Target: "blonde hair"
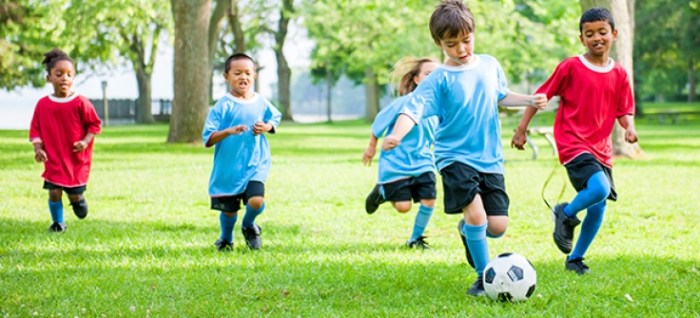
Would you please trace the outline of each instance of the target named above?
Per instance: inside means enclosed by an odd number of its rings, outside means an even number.
[[[424,58],[410,57],[405,57],[396,62],[390,74],[391,83],[398,83],[397,90],[398,95],[401,96],[411,93],[417,86],[413,79],[419,75],[422,65],[426,63],[439,63],[438,59],[425,57]]]

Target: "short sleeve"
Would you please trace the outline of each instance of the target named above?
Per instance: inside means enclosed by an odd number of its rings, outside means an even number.
[[[621,69],[620,94],[618,94],[619,98],[616,109],[616,117],[620,118],[619,117],[627,115],[635,115],[635,105],[634,98],[631,86],[629,81],[629,77],[627,73],[624,69]]]
[[[501,100],[506,97],[509,91],[507,83],[507,78],[502,68],[498,62],[496,62],[497,74],[497,100]]]
[[[215,106],[211,108],[205,121],[202,133],[202,140],[205,145],[207,144],[211,136],[214,132],[218,131],[221,125],[221,107],[219,101]]]
[[[270,133],[274,134],[281,120],[281,114],[278,109],[268,101],[266,100],[265,102],[266,108],[263,120],[263,122],[267,123],[271,123],[273,127]]]
[[[439,96],[440,90],[440,80],[443,73],[436,70],[433,72],[420,83],[412,93],[410,99],[405,104],[400,113],[408,116],[416,123],[420,122],[422,118],[425,118],[438,115]]]
[[[101,120],[97,114],[93,104],[88,99],[81,96],[81,100],[82,104],[81,106],[83,125],[84,129],[89,133],[95,134],[99,134],[101,131]]]
[[[536,93],[546,94],[547,98],[550,99],[556,96],[560,95],[563,90],[562,86],[565,83],[567,71],[568,68],[566,62],[561,62],[556,68],[552,75],[537,89]]]

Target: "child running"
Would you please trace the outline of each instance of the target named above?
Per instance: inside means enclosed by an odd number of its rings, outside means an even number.
[[[211,198],[211,209],[220,211],[220,219],[221,236],[215,243],[219,251],[231,250],[233,245],[233,229],[238,217],[241,200],[246,207],[241,229],[247,245],[252,250],[258,250],[263,246],[260,236],[262,228],[254,222],[265,209],[264,197],[266,180],[270,171],[271,155],[267,139],[264,133],[268,132],[274,134],[281,118],[280,112],[268,101],[253,91],[253,85],[256,75],[254,60],[246,54],[239,53],[229,56],[225,63],[224,77],[230,88],[230,92],[220,99],[209,112],[202,133],[203,141],[206,147],[215,146],[213,166],[209,184],[209,194]]]
[[[408,213],[411,209],[412,201],[421,203],[415,218],[413,230],[411,236],[405,244],[410,248],[428,248],[428,244],[425,240],[424,232],[433,213],[436,195],[434,159],[431,148],[434,142],[435,127],[437,126],[437,117],[433,116],[422,120],[407,134],[402,144],[393,150],[380,152],[378,182],[367,198],[365,204],[366,212],[370,214],[374,213],[380,204],[386,201],[392,202],[392,206],[400,213]],[[392,74],[394,78],[400,77],[398,92],[400,97],[380,111],[373,123],[369,144],[363,156],[363,162],[366,166],[370,165],[375,154],[378,138],[385,134],[390,134],[404,104],[408,100],[416,86],[438,66],[438,61],[431,58],[404,58],[397,63]]]
[[[466,294],[474,296],[484,296],[483,271],[489,260],[489,255],[486,237],[501,237],[505,231],[508,223],[509,199],[505,189],[502,149],[498,105],[509,106],[530,106],[543,108],[547,105],[545,95],[523,95],[509,91],[504,73],[498,61],[492,55],[474,54],[475,38],[475,23],[471,12],[460,0],[445,0],[438,5],[430,17],[429,28],[434,42],[446,54],[447,62],[436,69],[420,83],[403,109],[391,134],[384,138],[382,146],[385,150],[396,148],[413,126],[424,118],[437,115],[439,119],[435,147],[436,165],[441,174],[443,183],[445,212],[449,214],[462,214],[458,229],[464,242],[466,258],[471,259],[478,277]]]
[[[610,138],[616,119],[625,130],[625,140],[630,143],[636,142],[638,138],[634,125],[634,100],[627,73],[621,65],[615,63],[608,54],[617,36],[612,14],[604,8],[594,8],[584,12],[580,19],[580,41],[587,48],[587,52],[579,56],[570,57],[559,64],[553,74],[536,92],[546,94],[548,99],[560,95],[560,103],[554,123],[554,133],[560,162],[566,168],[570,181],[578,193],[570,203],[557,204],[553,210],[554,225],[553,238],[556,245],[566,256],[565,268],[580,275],[588,273],[590,268],[583,262],[586,253],[602,224],[607,199],[615,201],[617,197],[612,176],[612,143]],[[524,150],[527,127],[537,110],[527,108],[512,139],[512,146]],[[587,210],[576,245],[572,253],[572,245],[575,227],[582,223],[576,215],[583,210]]]
[[[44,54],[45,58],[42,62],[45,66],[47,73],[47,81],[53,85],[54,92],[38,101],[33,114],[28,136],[34,147],[34,160],[45,163],[43,175],[44,181],[43,188],[49,191],[48,205],[52,220],[49,231],[59,233],[68,230],[63,215],[62,192],[66,192],[75,215],[81,220],[88,215],[88,206],[84,197],[91,167],[94,136],[101,132],[101,122],[91,102],[85,97],[73,91],[73,81],[76,73],[73,60],[65,53],[56,48]]]

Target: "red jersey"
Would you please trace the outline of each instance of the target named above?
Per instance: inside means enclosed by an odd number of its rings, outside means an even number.
[[[91,102],[86,98],[77,94],[64,98],[60,98],[49,95],[39,100],[35,108],[29,132],[30,141],[42,143],[48,159],[44,164],[45,168],[42,177],[48,182],[65,187],[74,187],[86,185],[88,180],[92,158],[93,140],[89,143],[86,149],[80,152],[73,152],[73,144],[85,137],[87,133],[99,134],[101,127],[101,122]]]
[[[634,99],[627,73],[623,67],[611,60],[608,66],[604,67],[595,66],[589,62],[582,55],[569,58],[560,63],[552,75],[536,92],[546,94],[548,99],[556,96],[560,96],[560,104],[554,121],[554,135],[558,150],[560,163],[566,164],[582,153],[590,153],[601,163],[612,168],[612,141],[610,137],[617,118],[626,115],[633,115],[635,110]]]

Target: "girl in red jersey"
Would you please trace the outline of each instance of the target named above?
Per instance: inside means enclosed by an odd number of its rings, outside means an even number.
[[[76,216],[81,219],[86,217],[88,208],[83,194],[88,180],[92,159],[93,138],[101,130],[101,122],[93,106],[87,98],[76,93],[72,89],[75,72],[74,62],[67,54],[57,48],[45,54],[44,63],[47,71],[47,81],[53,85],[54,92],[38,101],[34,111],[29,133],[29,137],[34,147],[35,161],[44,163],[45,169],[42,175],[45,181],[43,187],[49,191],[49,205],[52,221],[49,232],[63,232],[67,229],[63,216],[62,191],[66,192]]]

